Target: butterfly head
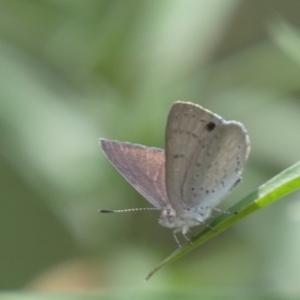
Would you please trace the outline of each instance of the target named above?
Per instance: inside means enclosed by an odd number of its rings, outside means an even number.
[[[179,219],[178,218],[175,210],[169,205],[168,205],[161,210],[161,214],[158,221],[159,221],[159,224],[165,227],[171,228],[175,228],[178,227],[178,223]]]
[[[198,225],[205,224],[205,220],[209,218],[211,214],[211,208],[209,207],[199,206],[188,209],[185,209],[179,214],[176,213],[175,209],[168,205],[161,210],[161,214],[159,218],[159,224],[165,227],[170,228],[176,228],[184,234],[188,232],[190,227],[196,226]]]

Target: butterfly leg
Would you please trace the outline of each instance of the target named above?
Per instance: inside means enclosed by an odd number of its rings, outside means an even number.
[[[223,210],[215,207],[211,207],[211,210],[216,211],[218,212],[227,214],[232,215],[237,214],[237,212],[231,212],[227,210]]]
[[[183,234],[184,238],[192,245],[193,245],[193,243],[191,239],[184,233]]]
[[[214,232],[216,232],[215,228],[210,225],[211,224],[204,223],[205,226]]]
[[[216,232],[215,228],[211,226],[211,225],[204,222],[199,221],[197,220],[199,223],[200,224],[205,226],[211,230],[215,232]]]
[[[178,239],[176,234],[178,231],[176,228],[173,232],[173,236],[178,246],[181,248],[181,245]]]

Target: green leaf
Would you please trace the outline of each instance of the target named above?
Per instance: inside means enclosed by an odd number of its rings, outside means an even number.
[[[300,161],[277,175],[229,209],[232,212],[237,212],[237,214],[228,215],[224,213],[215,220],[211,225],[216,230],[214,231],[208,228],[204,230],[192,239],[192,243],[188,242],[176,250],[149,273],[146,279],[147,280],[156,272],[163,267],[175,261],[203,243],[217,235],[234,224],[257,210],[262,208],[295,191],[300,187]]]

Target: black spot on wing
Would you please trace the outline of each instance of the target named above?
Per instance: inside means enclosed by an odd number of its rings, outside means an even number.
[[[214,129],[216,125],[214,122],[210,122],[206,125],[206,129],[209,131],[215,130]]]

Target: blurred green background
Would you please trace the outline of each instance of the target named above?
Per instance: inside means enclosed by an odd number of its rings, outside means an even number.
[[[163,148],[166,119],[172,103],[177,100],[195,102],[229,120],[237,120],[245,124],[251,138],[252,150],[242,183],[221,205],[227,208],[282,170],[300,159],[300,17],[300,1],[264,0],[142,0],[42,0],[0,0],[0,174],[1,178],[0,235],[0,286],[2,290],[17,290],[127,295],[137,293],[141,295],[170,292],[183,295],[246,295],[265,294],[289,296],[300,294],[300,194],[296,193],[249,217],[157,274],[148,282],[143,282],[147,273],[177,247],[170,230],[159,226],[156,212],[101,215],[97,212],[99,208],[116,209],[150,206],[115,170],[99,148],[98,139],[102,137]]]

